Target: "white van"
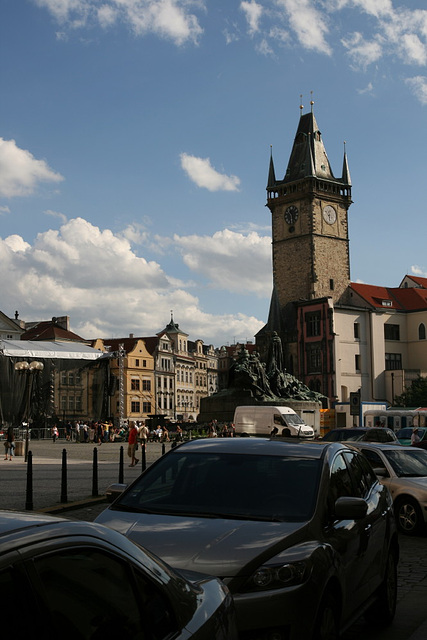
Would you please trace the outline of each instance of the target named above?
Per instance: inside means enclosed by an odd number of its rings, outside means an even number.
[[[314,431],[312,427],[307,425],[294,410],[289,407],[283,406],[239,406],[235,408],[234,419],[235,433],[238,435],[256,435],[269,436],[276,426],[278,436],[286,435],[294,437],[307,438],[314,438]]]

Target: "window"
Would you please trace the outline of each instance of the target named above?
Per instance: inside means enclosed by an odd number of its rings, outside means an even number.
[[[147,367],[147,362],[144,358],[142,361],[142,365],[144,369],[145,368]]]
[[[147,413],[147,414],[151,413],[151,402],[148,402],[144,401],[143,404],[143,413]]]
[[[151,380],[144,379],[142,382],[143,386],[142,385],[143,391],[151,391]]]
[[[402,369],[402,361],[401,354],[399,353],[386,353],[385,356],[385,369],[388,370],[398,370]]]
[[[330,281],[330,290],[334,290],[334,279],[331,278]]]
[[[68,407],[69,411],[74,411],[75,405],[74,400],[74,396],[69,396],[68,399]]]
[[[320,347],[316,347],[308,350],[307,353],[307,365],[308,373],[313,373],[321,371],[321,362],[322,360]]]
[[[419,340],[425,340],[426,338],[426,329],[424,323],[422,323],[419,325],[418,332],[418,336]]]
[[[400,326],[395,324],[385,324],[384,327],[384,334],[385,340],[400,340]]]
[[[125,639],[138,638],[157,638],[172,637],[177,631],[174,617],[169,603],[155,587],[138,571],[133,572],[128,563],[107,553],[87,548],[41,556],[35,560],[35,567],[43,587],[42,592],[46,599],[45,604],[50,611],[49,622],[54,625],[52,633],[67,640],[75,638],[104,637],[108,638],[120,636]],[[101,583],[103,597],[99,596]]]
[[[321,319],[320,312],[311,312],[305,314],[305,318],[307,335],[309,337],[320,336],[320,325]]]
[[[61,396],[61,409],[62,411],[66,411],[67,407],[67,397],[68,396],[65,395]]]
[[[135,359],[135,366],[138,367],[139,367],[140,362],[139,359]]]
[[[135,391],[140,389],[140,380],[138,379],[131,379],[131,390],[133,390]]]
[[[360,372],[361,370],[361,358],[360,354],[356,354],[355,357],[355,368],[356,372]]]
[[[360,324],[359,322],[355,322],[354,325],[354,338],[357,340],[361,339],[360,338]]]
[[[140,413],[140,402],[138,401],[131,401],[131,412],[134,413]]]

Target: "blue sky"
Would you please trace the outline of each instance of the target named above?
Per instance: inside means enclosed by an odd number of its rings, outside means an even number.
[[[300,113],[301,94],[305,113],[314,99],[314,110],[334,173],[340,177],[345,140],[355,200],[349,211],[351,280],[396,287],[407,272],[427,276],[426,224],[427,140],[427,11],[420,0],[249,0],[2,0],[0,9],[0,225],[1,310],[12,318],[16,309],[28,321],[69,314],[73,330],[86,338],[155,334],[167,324],[172,309],[175,321],[194,339],[219,345],[252,338],[266,321],[271,293],[271,218],[264,202],[271,145],[277,177],[284,175]]]

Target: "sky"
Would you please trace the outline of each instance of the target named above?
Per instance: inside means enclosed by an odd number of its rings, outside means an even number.
[[[272,285],[271,244],[271,214],[265,205],[269,160],[272,152],[277,179],[284,176],[303,104],[306,114],[311,101],[334,174],[340,178],[345,143],[351,176],[353,203],[349,211],[351,281],[397,288],[406,273],[427,277],[426,221],[427,145],[427,9],[421,0],[152,0],[0,0],[0,311],[29,322],[68,314],[72,330],[86,339],[156,335],[172,318],[191,339],[219,346],[252,339],[267,321]]]

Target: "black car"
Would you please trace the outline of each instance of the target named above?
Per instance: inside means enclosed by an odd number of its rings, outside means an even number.
[[[0,590],[2,617],[2,633],[4,638],[57,638],[61,640],[173,640],[228,640],[237,638],[235,611],[228,589],[216,578],[193,574],[185,577],[176,573],[163,562],[116,532],[99,525],[71,521],[35,514],[0,511]]]
[[[322,440],[331,442],[356,441],[391,443],[400,444],[394,431],[386,427],[346,427],[344,428],[336,428],[332,429],[323,436]]]
[[[123,533],[131,539],[149,548],[175,568],[212,573],[224,580],[234,597],[241,639],[268,638],[294,640],[335,637],[363,613],[371,614],[377,623],[388,623],[393,619],[396,603],[396,568],[399,553],[397,535],[390,494],[379,482],[365,457],[344,444],[257,438],[217,438],[191,441],[173,449],[148,468],[97,520]]]

